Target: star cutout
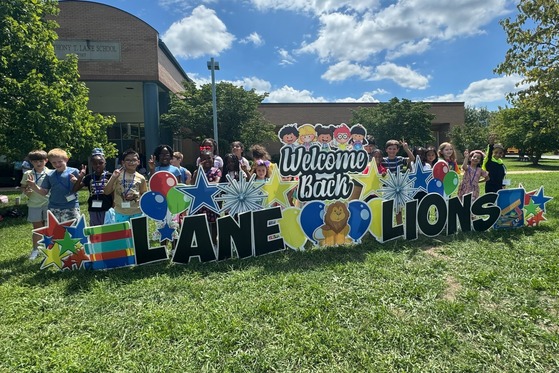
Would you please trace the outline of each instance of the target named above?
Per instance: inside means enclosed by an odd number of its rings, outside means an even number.
[[[55,240],[55,242],[59,244],[60,250],[60,254],[62,254],[66,252],[67,251],[74,253],[76,252],[76,244],[80,242],[80,238],[71,238],[69,232],[66,232],[64,238],[61,240]]]
[[[414,186],[418,191],[422,191],[427,193],[428,183],[431,178],[432,180],[432,170],[424,170],[421,162],[416,162],[413,172],[410,172],[410,178],[414,178]]]
[[[531,199],[529,204],[524,206],[527,215],[531,215],[531,214],[535,215],[537,213],[538,205],[539,204],[534,203],[533,199],[532,201]]]
[[[160,233],[161,237],[160,238],[160,242],[163,242],[164,240],[168,240],[172,241],[173,239],[173,234],[175,231],[175,229],[170,227],[168,223],[166,221],[164,225],[163,226],[163,227],[157,229]]]
[[[525,191],[524,200],[524,204],[522,205],[528,205],[530,202],[531,197],[535,194],[536,190],[528,192]],[[519,183],[519,188],[525,189],[522,183]]]
[[[351,178],[359,183],[362,187],[359,199],[363,200],[367,197],[373,192],[379,189],[381,185],[377,167],[373,161],[370,166],[367,174],[360,173],[358,174],[352,174]]]
[[[532,201],[539,206],[542,211],[545,212],[545,204],[554,198],[552,197],[548,197],[544,195],[544,187],[540,185],[540,190],[539,188],[538,193],[533,195],[532,197]]]
[[[284,207],[289,207],[290,205],[287,195],[290,190],[294,188],[298,183],[294,181],[282,181],[278,169],[274,167],[272,174],[269,180],[265,182],[262,189],[267,195],[264,201],[263,206],[271,206],[275,202],[276,202]]]
[[[67,269],[71,270],[75,261],[74,262],[73,255],[69,255],[62,259],[63,266],[62,264],[62,270]]]
[[[52,213],[51,211],[47,211],[47,226],[32,230],[33,232],[39,234],[43,236],[48,236],[55,240],[57,239],[61,239],[65,236],[66,231],[65,227],[71,226],[74,220],[72,220],[60,223],[57,219]]]
[[[543,211],[539,211],[536,215],[532,216],[527,222],[529,226],[538,226],[540,221],[544,221],[548,220],[543,216]]]
[[[81,248],[76,251],[76,253],[72,254],[71,257],[77,269],[80,269],[84,263],[84,262],[88,262],[90,259],[83,248]]]
[[[54,244],[52,236],[43,236],[42,240],[39,241],[39,243],[42,243],[46,246],[44,247],[50,247]]]
[[[40,268],[43,269],[53,265],[59,267],[57,268],[62,269],[62,258],[66,256],[61,256],[60,249],[58,244],[54,244],[54,245],[51,249],[45,248],[40,249],[46,257],[43,261]]]
[[[264,183],[256,183],[255,180],[256,176],[254,173],[249,180],[241,178],[238,181],[234,179],[229,175],[225,175],[229,183],[223,183],[217,187],[224,193],[215,199],[218,201],[223,201],[221,212],[229,212],[230,215],[234,215],[250,211],[260,210],[262,207],[262,203],[265,196],[261,189],[264,185]]]
[[[80,239],[80,243],[84,244],[88,243],[88,239],[86,235],[84,233],[84,228],[86,227],[85,220],[85,216],[83,215],[82,214],[76,225],[72,226],[66,227],[67,232],[69,232],[72,238],[76,239]]]
[[[199,166],[195,183],[194,185],[186,186],[175,186],[175,189],[187,195],[191,198],[191,203],[188,209],[189,213],[193,214],[203,207],[206,207],[214,212],[219,213],[219,207],[214,198],[219,192],[218,186],[207,181],[203,168]]]

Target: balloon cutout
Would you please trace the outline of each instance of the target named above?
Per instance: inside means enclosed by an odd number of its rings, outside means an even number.
[[[437,161],[433,167],[433,177],[438,180],[443,181],[445,176],[449,172],[449,168],[448,164],[444,161]]]
[[[149,182],[149,187],[151,191],[158,192],[165,196],[167,195],[168,191],[172,188],[177,185],[177,180],[175,176],[171,173],[167,171],[160,171],[155,173],[150,177]]]
[[[155,220],[162,220],[166,217],[167,211],[167,203],[165,197],[162,193],[150,191],[143,194],[140,199],[140,207],[143,212],[151,218]]]
[[[350,212],[350,216],[348,221],[348,225],[350,226],[349,236],[353,239],[354,242],[359,242],[368,229],[371,221],[371,212],[368,205],[361,201],[355,200],[348,203],[348,208]]]
[[[443,180],[443,183],[444,191],[447,196],[450,195],[458,188],[459,180],[458,174],[454,171],[449,171],[445,176]]]
[[[319,242],[313,237],[313,234],[317,228],[324,224],[325,205],[323,201],[312,201],[304,206],[301,212],[300,219],[300,224],[302,229],[306,236],[316,244]]]
[[[290,247],[294,249],[302,249],[307,240],[299,222],[299,217],[301,214],[301,209],[294,207],[290,207],[282,210],[282,218],[278,220],[280,231],[285,243]]]
[[[428,187],[428,193],[436,193],[442,195],[443,195],[444,191],[443,183],[441,180],[437,179],[433,179],[429,182]]]
[[[372,215],[371,221],[368,229],[371,234],[374,235],[377,240],[382,238],[382,198],[374,198],[367,203]]]
[[[187,195],[181,192],[174,187],[168,191],[166,198],[167,200],[167,205],[169,210],[172,214],[176,214],[180,213],[184,211],[189,207],[191,202],[191,198]],[[177,184],[177,186],[184,186],[184,184]]]

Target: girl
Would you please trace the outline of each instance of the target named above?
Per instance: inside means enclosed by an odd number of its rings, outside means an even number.
[[[445,161],[449,165],[449,169],[455,171],[458,175],[460,172],[456,159],[456,154],[452,145],[448,142],[442,142],[439,147],[438,154],[439,158]]]
[[[426,149],[422,147],[418,147],[414,149],[414,151],[415,161],[411,163],[413,171],[417,165],[423,167],[423,170],[426,171],[431,170],[431,164],[427,161],[426,156]]]
[[[182,177],[181,170],[171,164],[171,162],[173,155],[173,149],[168,145],[162,145],[157,146],[155,150],[148,163],[150,172],[149,176],[153,175],[153,173],[160,171],[167,171],[174,175],[179,183],[183,182]],[[156,167],[156,162],[159,164]]]
[[[108,195],[104,194],[104,189],[113,174],[105,170],[106,162],[103,150],[99,148],[95,148],[92,153],[90,160],[93,172],[83,177],[78,177],[77,181],[74,185],[74,192],[76,192],[85,186],[89,191],[88,205],[89,217],[89,226],[96,226],[104,224],[106,212],[113,206],[113,194]]]
[[[482,169],[481,167],[484,157],[483,151],[475,150],[470,152],[466,149],[464,152],[464,161],[462,167],[464,174],[461,182],[459,186],[458,195],[462,201],[464,195],[472,192],[472,201],[476,200],[479,196],[480,193],[479,182],[488,181],[488,172]]]
[[[205,150],[201,152],[199,159],[200,161],[199,163],[202,167],[202,171],[203,171],[208,182],[218,184],[222,176],[222,172],[220,168],[215,167],[215,161],[213,152],[209,150]],[[205,207],[201,207],[196,213],[202,213],[206,214],[207,219],[210,224],[211,229],[214,242],[217,237],[217,232],[216,221],[218,217],[217,213]],[[199,168],[194,171],[192,176],[193,184],[197,178],[197,173],[201,170]]]
[[[434,146],[430,146],[425,149],[425,163],[427,163],[430,165],[431,169],[438,160],[437,151]]]
[[[139,156],[137,152],[132,149],[128,149],[122,154],[124,168],[116,169],[113,173],[104,189],[104,194],[108,195],[113,194],[115,215],[115,222],[120,222],[129,221],[131,218],[141,216],[142,214],[139,204],[140,196],[147,192],[147,182],[143,175],[136,171],[139,164]]]
[[[240,163],[238,157],[234,154],[230,153],[225,155],[224,160],[224,165],[221,178],[220,177],[220,182],[225,183],[229,182],[226,175],[230,175],[232,179],[239,181],[240,178],[244,178],[246,181],[246,173],[240,169]]]
[[[510,180],[505,179],[506,172],[506,168],[502,160],[504,156],[504,149],[502,145],[498,144],[494,144],[492,139],[488,147],[487,156],[483,163],[483,169],[487,171],[489,174],[490,179],[485,183],[485,192],[496,192],[499,190],[504,189],[506,185],[510,184]]]
[[[231,153],[235,155],[236,155],[239,160],[240,168],[246,173],[244,174],[248,174],[250,169],[250,164],[248,160],[243,156],[244,150],[244,145],[239,141],[235,141],[231,143]]]
[[[269,179],[270,175],[269,166],[270,168],[270,161],[266,160],[256,160],[253,165],[252,174],[256,174],[255,182],[256,181],[261,182],[265,182]]]
[[[382,165],[383,159],[383,154],[381,150],[379,149],[375,149],[372,151],[372,155],[375,161],[376,166],[378,170],[378,172],[382,177],[386,176],[388,170]]]
[[[211,152],[213,157],[214,161],[213,167],[217,168],[221,170],[222,170],[224,164],[223,160],[217,153],[217,143],[214,139],[210,138],[205,138],[200,145],[200,152],[209,151]],[[196,165],[197,167],[200,163],[201,165],[201,160],[199,156],[196,161]]]

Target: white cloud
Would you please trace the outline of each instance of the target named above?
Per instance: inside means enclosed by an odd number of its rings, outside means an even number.
[[[251,43],[258,47],[259,46],[264,45],[264,41],[260,35],[256,32],[254,32],[247,36],[247,37],[240,40],[239,42],[243,44],[247,44]]]
[[[427,89],[430,77],[422,75],[408,67],[399,66],[392,63],[384,63],[376,67],[374,74],[373,74],[370,79],[376,81],[386,79],[392,80],[399,85],[405,88],[418,89]]]
[[[201,0],[203,1],[197,0],[159,0],[159,4],[162,8],[174,10],[180,9],[184,11],[188,10],[193,8],[201,3],[205,4],[209,4],[216,3],[218,0]]]
[[[306,12],[316,14],[329,13],[338,10],[344,10],[362,12],[368,9],[376,8],[379,4],[379,0],[249,0],[259,11],[276,10],[286,10],[298,12]]]
[[[162,39],[166,44],[174,55],[186,58],[195,58],[207,55],[217,55],[224,50],[230,48],[235,37],[227,31],[225,24],[217,17],[214,10],[206,8],[202,5],[195,8],[192,12],[191,16],[184,18],[172,24],[168,30],[163,34]]]
[[[246,90],[254,89],[258,94],[262,94],[266,92],[270,92],[271,88],[271,82],[255,77],[246,77],[241,80],[231,81],[232,84],[237,86],[242,87]]]
[[[482,28],[495,18],[507,13],[507,0],[411,0],[405,1],[401,0],[380,10],[368,10],[362,14],[337,12],[320,14],[320,30],[316,39],[308,43],[304,43],[299,51],[318,55],[323,61],[340,60],[363,61],[386,50],[391,58],[413,53],[419,53],[428,49],[431,42],[482,33]]]
[[[370,76],[370,67],[364,67],[357,64],[353,64],[347,61],[342,61],[334,65],[329,66],[328,70],[320,77],[328,81],[342,81],[347,79],[353,76],[356,76],[364,79]]]
[[[484,79],[470,83],[470,84],[461,94],[448,94],[437,96],[433,96],[425,98],[425,101],[445,102],[452,101],[462,101],[471,106],[505,100],[506,94],[527,88],[527,84],[516,88],[516,84],[522,80],[522,77],[518,75],[511,75],[496,78]]]
[[[279,89],[271,91],[268,97],[263,101],[270,103],[282,103],[303,102],[307,103],[320,102],[327,102],[329,101],[322,97],[313,97],[312,92],[307,90],[300,91],[293,88],[285,85]]]
[[[346,102],[380,102],[378,99],[374,98],[375,93],[374,91],[372,92],[366,92],[360,97],[356,99],[351,97],[348,97],[340,99],[336,99],[335,102],[341,102],[339,103]]]
[[[291,65],[295,63],[296,61],[296,59],[286,50],[282,48],[278,49],[278,51],[281,60],[279,64],[282,65]]]

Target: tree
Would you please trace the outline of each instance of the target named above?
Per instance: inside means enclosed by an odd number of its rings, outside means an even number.
[[[412,146],[422,146],[435,142],[431,132],[431,122],[435,116],[429,112],[430,105],[422,102],[415,102],[405,99],[392,98],[388,103],[381,103],[373,107],[361,108],[352,112],[351,124],[355,124],[360,123],[367,129],[368,133],[374,136],[378,146],[382,148],[388,139],[404,139]]]
[[[114,119],[95,114],[87,109],[88,89],[79,79],[76,56],[71,56],[64,60],[58,60],[55,54],[53,43],[57,36],[55,30],[58,26],[51,18],[58,13],[58,2],[54,0],[4,0],[0,4],[0,153],[11,159],[22,159],[30,150],[60,147],[66,149],[74,158],[85,160],[93,147],[102,147],[108,156],[116,154],[115,145],[107,141],[107,127],[114,123]]]
[[[230,142],[241,141],[247,146],[276,138],[273,124],[266,120],[257,108],[266,96],[257,94],[254,89],[247,91],[243,88],[226,82],[221,82],[216,85],[219,149],[229,149]],[[193,83],[184,82],[184,91],[172,97],[169,111],[161,117],[162,124],[170,128],[177,135],[199,141],[207,137],[213,137],[213,117],[211,84],[202,85],[199,90]]]
[[[465,109],[465,122],[463,126],[454,126],[450,132],[450,137],[453,145],[458,149],[463,149],[476,150],[474,149],[484,150],[487,146],[489,134],[489,126],[494,113],[484,108],[478,108],[467,106]]]
[[[533,163],[537,164],[543,152],[555,150],[559,147],[557,143],[557,135],[559,127],[559,3],[555,0],[521,0],[517,6],[519,12],[515,20],[508,18],[500,21],[507,35],[507,41],[511,46],[506,53],[504,62],[495,69],[496,73],[509,74],[519,74],[524,77],[523,83],[527,85],[525,89],[508,95],[509,100],[514,104],[516,110],[506,110],[499,117],[499,121],[495,128],[504,139],[523,151],[531,157]]]
[[[514,108],[502,109],[496,113],[494,120],[491,126],[491,131],[499,135],[499,139],[505,147],[515,147],[519,149],[521,154],[528,155],[533,164],[537,165],[543,153],[559,148],[559,127],[555,122],[551,122],[550,108],[538,105],[538,101],[523,99],[518,106]]]

